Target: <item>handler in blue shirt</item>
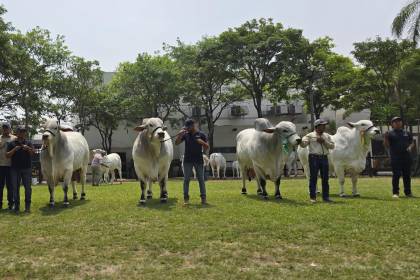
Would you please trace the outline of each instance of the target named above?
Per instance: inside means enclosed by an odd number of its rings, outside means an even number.
[[[199,182],[201,200],[202,204],[207,204],[206,197],[206,191],[204,177],[204,173],[203,150],[207,150],[209,147],[207,137],[203,132],[199,131],[197,123],[193,119],[188,119],[185,123],[184,127],[179,133],[175,141],[175,144],[178,145],[183,142],[185,142],[184,162],[183,161],[184,175],[184,184],[183,188],[184,194],[184,205],[189,205],[189,187],[190,179],[193,174],[193,168],[195,168],[198,182]]]
[[[401,175],[403,178],[404,188],[404,192],[407,197],[412,197],[411,184],[411,167],[412,161],[410,153],[413,149],[415,145],[413,141],[413,137],[411,133],[403,129],[403,120],[399,117],[394,117],[391,121],[392,130],[391,130],[385,134],[384,143],[385,147],[389,148],[390,153],[393,176],[392,181],[393,195],[394,199],[399,197],[399,182]]]

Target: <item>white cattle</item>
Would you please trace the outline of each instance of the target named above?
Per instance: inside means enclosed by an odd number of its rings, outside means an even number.
[[[205,170],[208,165],[209,167],[209,157],[208,159],[207,155],[203,154],[203,165]],[[185,174],[184,171],[184,155],[182,155],[181,158],[181,166],[183,174]],[[194,179],[196,179],[196,171],[194,167],[193,166],[193,171]]]
[[[357,184],[358,174],[365,169],[366,162],[366,158],[371,146],[371,139],[376,135],[380,133],[380,130],[374,126],[370,120],[361,120],[355,123],[349,122],[347,127],[338,127],[336,134],[331,137],[335,144],[335,148],[330,151],[329,158],[330,172],[334,171],[339,181],[340,189],[340,196],[345,196],[344,190],[345,172],[349,173],[352,179],[352,192],[353,196],[359,196],[357,189]],[[307,178],[310,179],[309,164],[308,160],[309,154],[308,147],[304,148],[298,147],[298,156],[303,166]]]
[[[232,170],[233,178],[242,178],[241,177],[239,162],[237,160],[232,163]],[[236,174],[236,177],[235,176]]]
[[[122,165],[120,156],[116,153],[110,153],[112,154],[105,155],[103,158],[102,164],[101,165],[105,167],[104,174],[104,180],[108,183],[112,184],[115,180],[115,170],[117,170],[119,175],[120,183],[122,183]],[[111,173],[111,180],[109,177],[109,173]]]
[[[298,173],[297,172],[297,163],[298,157],[297,153],[293,148],[288,155],[287,162],[286,160],[286,165],[288,172],[288,174],[289,178],[292,174],[292,169],[293,171],[294,177],[297,177]]]
[[[73,193],[73,199],[77,199],[77,191],[75,183],[76,174],[79,173],[82,186],[81,200],[85,199],[85,188],[86,176],[89,160],[89,151],[88,144],[83,135],[77,132],[69,131],[65,132],[60,130],[60,126],[58,122],[50,119],[45,123],[42,138],[43,146],[42,151],[40,156],[42,173],[48,184],[50,195],[50,206],[54,206],[55,202],[54,197],[54,190],[56,185],[61,181],[63,182],[64,200],[65,207],[69,204],[68,197],[68,186],[72,181]]]
[[[367,155],[371,147],[371,139],[376,135],[380,133],[380,130],[374,126],[370,120],[361,120],[355,123],[349,122],[348,124],[350,128],[346,127],[339,127],[336,134],[332,136],[333,140],[335,143],[335,147],[330,154],[330,162],[339,181],[340,189],[340,196],[345,196],[344,190],[345,172],[349,173],[352,179],[352,192],[353,196],[359,196],[357,189],[357,184],[358,176],[365,168]]]
[[[166,202],[168,198],[167,189],[166,187],[168,178],[168,174],[173,155],[173,145],[169,135],[166,131],[166,127],[163,125],[163,121],[159,118],[143,119],[143,123],[135,128],[139,133],[134,143],[132,154],[136,173],[140,181],[141,193],[139,204],[146,204],[146,199],[145,194],[146,184],[148,185],[147,198],[152,198],[152,182],[159,182],[160,188],[160,198],[161,202]]]
[[[222,154],[220,153],[212,153],[210,156],[209,160],[210,166],[212,170],[212,174],[214,178],[216,178],[220,179],[221,177],[220,171],[223,170],[223,178],[226,178],[226,160]]]
[[[237,145],[236,150],[241,173],[247,175],[250,169],[254,169],[258,184],[264,198],[268,200],[268,195],[266,191],[266,180],[269,179],[275,182],[275,197],[281,200],[280,187],[280,181],[285,159],[285,154],[283,150],[283,145],[287,143],[294,146],[301,142],[301,138],[297,135],[295,126],[292,122],[282,121],[273,127],[268,120],[261,118],[256,120],[255,124],[255,128],[246,129],[240,132],[236,137]],[[246,177],[242,175],[243,184],[242,193],[247,194],[245,183]]]

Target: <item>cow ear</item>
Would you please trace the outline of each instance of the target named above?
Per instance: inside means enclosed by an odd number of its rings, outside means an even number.
[[[267,128],[263,130],[264,132],[269,133],[273,133],[275,130],[275,128]]]
[[[352,122],[348,122],[347,125],[352,128],[356,127],[357,125],[357,124]]]
[[[146,127],[146,125],[144,124],[137,126],[134,128],[134,130],[139,132],[143,131]]]

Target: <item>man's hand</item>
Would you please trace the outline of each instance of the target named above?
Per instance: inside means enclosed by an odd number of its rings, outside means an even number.
[[[198,143],[203,146],[206,151],[209,147],[208,143],[202,140],[202,139],[198,139],[196,140],[197,142]]]
[[[23,150],[28,151],[32,151],[32,148],[27,145],[24,145],[22,146]]]
[[[188,132],[184,129],[181,129],[178,133],[178,134],[175,140],[175,144],[178,145],[182,142],[182,137]]]
[[[317,142],[321,144],[323,144],[325,141],[325,139],[320,136],[318,137],[317,138]]]

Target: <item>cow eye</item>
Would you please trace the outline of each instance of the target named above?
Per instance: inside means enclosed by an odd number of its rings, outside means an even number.
[[[154,125],[150,124],[149,123],[149,127],[152,127]]]

